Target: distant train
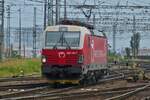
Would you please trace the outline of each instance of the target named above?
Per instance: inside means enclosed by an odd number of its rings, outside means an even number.
[[[44,47],[42,50],[42,68],[41,66],[43,76],[49,79],[49,82],[53,84],[55,83],[68,84],[66,83],[77,84],[83,84],[93,82],[93,83],[98,81],[98,79],[100,79],[102,75],[106,74],[107,68],[107,38],[100,33],[100,32],[94,30],[94,29],[87,26],[83,24],[78,22],[70,23],[66,22],[68,24],[64,23],[61,25],[52,26],[48,26],[45,31],[44,38]]]

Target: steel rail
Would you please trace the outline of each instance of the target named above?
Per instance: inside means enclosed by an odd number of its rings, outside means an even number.
[[[5,99],[7,98],[11,98],[17,96],[21,96],[33,93],[41,91],[49,88],[49,86],[43,86],[45,87],[40,87],[26,90],[24,91],[20,91],[11,93],[3,94],[0,95],[0,99],[6,98]]]
[[[6,99],[10,100],[8,99],[15,100],[21,100],[26,99],[27,100],[31,98],[40,98],[37,96],[40,96],[41,97],[40,95],[42,95],[42,96],[43,99],[43,95],[47,95],[45,94],[35,95],[34,96],[30,94],[40,91],[40,92],[43,91],[44,92],[46,90],[50,91],[48,92],[52,94],[59,93],[66,91],[70,91],[68,90],[73,89],[76,87],[71,87],[62,89],[58,89],[54,90],[55,89],[49,90],[47,89],[50,87],[41,87],[43,88],[38,88],[25,91],[16,93],[11,93],[9,96],[8,94],[4,96],[5,95],[1,96],[1,99],[0,100]],[[32,96],[25,96],[23,95],[28,95],[29,94]]]
[[[60,94],[60,93],[70,91],[74,89],[79,89],[85,87],[92,86],[98,84],[107,82],[116,80],[121,79],[125,78],[124,77],[124,75],[120,76],[120,74],[117,75],[119,76],[114,75],[110,75],[110,76],[105,78],[105,79],[100,80],[99,82],[95,84],[91,84],[82,86],[78,86],[66,88],[58,90],[50,91],[35,95],[35,94],[32,96],[23,96],[25,97],[12,96],[15,98],[10,98],[16,100],[20,100],[27,99],[25,100],[30,99],[37,99],[41,98],[42,99],[44,97],[50,96],[54,96]],[[6,97],[9,98],[9,96]]]
[[[26,81],[33,80],[39,80],[43,78],[39,76],[28,76],[26,77],[19,77],[5,78],[0,78],[0,82],[5,82],[10,81],[8,82],[13,81],[21,81],[28,80]]]
[[[146,96],[148,97],[145,97],[141,100],[150,100],[150,96]]]
[[[102,83],[108,82],[116,80],[124,79],[125,77],[126,76],[122,73],[120,73],[116,72],[115,74],[111,75],[110,75],[99,81],[97,82],[99,83],[93,84],[82,86],[71,87],[63,89],[57,90],[50,91],[52,90],[50,90],[46,92],[43,90],[42,89],[40,90],[44,92],[40,94],[38,93],[36,96],[35,94],[32,96],[24,96],[26,95],[36,93],[31,90],[20,92],[16,93],[12,93],[1,96],[1,98],[12,98],[10,99],[14,98],[15,100],[18,99],[18,100],[21,99],[33,99],[37,98],[35,99],[41,98],[46,96],[47,97],[50,93],[51,96],[54,95],[64,92],[71,91],[73,89],[77,89],[90,86],[95,85]],[[37,91],[36,89],[35,91]]]
[[[41,95],[43,94],[38,95],[23,97],[18,97],[11,99],[14,100],[26,100],[41,99],[46,99],[53,100],[68,99],[73,99],[77,97],[84,97],[91,96],[89,97],[94,96],[100,96],[100,95],[104,96],[115,94],[119,94],[132,91],[136,88],[138,88],[142,86],[146,86],[144,85],[136,85],[138,86],[127,87],[115,88],[113,89],[99,90],[88,91],[82,92],[66,93],[59,93],[61,92],[57,93],[59,92],[46,94]]]
[[[20,84],[22,83],[18,84],[14,85],[16,84],[11,85],[13,84],[4,85],[0,85],[0,91],[4,91],[14,89],[26,89],[39,87],[43,86],[47,86],[49,84],[44,82],[43,82],[40,82],[36,83],[24,83]]]
[[[150,83],[144,86],[131,91],[117,96],[105,99],[106,100],[120,100],[125,99],[137,93],[145,90],[146,88],[147,90],[149,86],[150,88]]]

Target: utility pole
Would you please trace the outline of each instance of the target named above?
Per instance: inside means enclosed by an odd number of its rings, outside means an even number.
[[[22,30],[21,26],[22,28],[21,23],[21,7],[19,10],[19,54],[21,57],[21,40],[22,32],[21,34]]]
[[[53,15],[54,14],[53,9],[53,0],[48,0],[48,26],[50,26],[54,24]]]
[[[60,0],[56,0],[56,24],[58,24],[60,17]]]
[[[93,12],[93,25],[95,29],[96,25],[96,23],[95,20],[96,22],[95,18],[95,14]]]
[[[0,62],[2,60],[4,51],[4,0],[0,0]]]
[[[133,34],[135,34],[136,30],[136,26],[135,15],[133,15]]]
[[[34,7],[34,11],[33,22],[33,57],[36,57],[36,7]]]
[[[7,40],[6,38],[7,42],[6,41],[7,44],[7,57],[11,57],[11,50],[10,37],[10,5],[7,5]]]
[[[67,19],[67,6],[66,8],[67,5],[66,0],[64,0],[64,19]]]
[[[49,27],[51,22],[50,19],[50,0],[48,0],[48,25]]]
[[[134,39],[133,46],[134,44],[133,48],[134,46],[133,51],[133,56],[135,59],[136,55],[136,51],[135,44],[135,38],[136,30],[135,26],[136,28],[135,15],[133,15],[133,41]]]
[[[113,51],[115,54],[116,50],[116,31],[117,25],[118,24],[114,23],[113,28]]]
[[[47,24],[46,26],[47,20],[47,0],[45,0],[44,5],[44,29],[45,31]]]
[[[24,36],[23,41],[23,49],[24,59],[26,55],[26,47],[25,43],[26,39],[25,41],[25,36],[26,30],[23,34],[23,38]]]

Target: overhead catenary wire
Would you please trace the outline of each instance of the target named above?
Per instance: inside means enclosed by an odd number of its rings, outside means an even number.
[[[122,25],[123,27],[132,28],[130,24],[132,18],[129,18],[133,15],[131,14],[138,12],[136,13],[139,13],[134,15],[139,16],[135,19],[138,19],[138,17],[141,16],[147,17],[147,21],[142,20],[136,20],[139,24],[138,26],[142,28],[137,30],[145,31],[143,32],[148,31],[148,29],[144,30],[144,24],[141,24],[140,26],[141,21],[143,23],[145,23],[145,27],[148,26],[148,22],[149,12],[143,13],[141,13],[143,9],[149,11],[149,5],[140,4],[137,0],[136,1],[136,4],[133,4],[135,1],[130,2],[129,0],[127,3],[127,0],[123,1],[124,0],[119,1],[121,2],[119,6],[116,6],[116,1],[117,0],[108,0],[99,6],[101,7],[97,8],[101,10],[96,12],[96,9],[93,9],[94,13],[96,14],[95,19],[97,19],[96,21],[98,21],[97,17],[98,17],[98,13],[101,13],[101,23],[99,24],[101,27],[101,29],[106,30],[105,28],[105,24],[106,26],[108,25],[107,22],[114,23],[112,22],[113,18],[117,19],[118,20],[118,25]],[[42,10],[44,4],[39,2],[33,2],[36,1],[41,1],[39,0],[21,0],[22,2],[21,4],[19,1],[19,0],[9,0],[9,2],[16,3],[16,8],[12,8],[14,9],[18,9],[19,5],[19,4],[24,5],[24,3],[23,1],[26,1],[25,9],[24,10],[24,14],[22,15],[22,20],[23,26],[31,25],[32,20],[33,20],[30,15],[33,15],[33,11],[27,11],[28,8],[34,7],[34,5],[40,5],[42,6],[37,6],[37,9],[41,9],[41,11],[37,10],[37,20],[41,20],[36,22],[39,23],[37,24],[43,25],[43,20],[41,19],[45,18],[42,16],[42,11],[44,11],[44,9]],[[76,9],[76,5],[81,5],[80,1],[78,0],[67,0],[67,6],[66,6],[68,10],[67,11],[67,18],[81,18],[83,16],[81,11]],[[114,8],[116,7],[118,12],[118,10],[121,12],[117,13],[119,17],[118,19],[116,17],[114,12],[116,12]],[[64,8],[63,1],[64,0],[61,0],[60,10]],[[122,19],[128,23],[126,24],[120,24]],[[15,23],[15,14],[12,14],[14,21],[10,21]],[[86,0],[88,3],[93,1],[91,0]],[[112,32],[112,27],[111,27],[110,31],[108,27],[108,30],[110,32]],[[64,12],[62,10],[60,14],[63,15]],[[119,29],[116,29],[117,32],[124,28]],[[23,20],[23,19],[30,19],[26,21]],[[135,9],[131,12],[131,8]],[[102,2],[105,0],[98,0]],[[112,19],[109,19],[110,16],[111,17],[112,15]],[[55,7],[57,6],[53,5],[51,6]],[[128,30],[126,30],[123,31],[128,32]],[[138,3],[139,5],[140,8],[138,8]],[[25,16],[28,14],[30,16]],[[55,13],[54,9],[53,12]],[[108,22],[107,20],[106,22],[107,19],[108,17]],[[106,24],[104,23],[105,20]],[[144,3],[146,2],[145,0]],[[126,17],[121,17],[124,16]],[[81,0],[83,1],[85,0]],[[115,3],[113,3],[114,1]],[[96,6],[98,6],[97,4]],[[141,17],[140,19],[142,19]],[[103,19],[104,21],[102,21]],[[119,26],[118,28],[120,28]],[[92,6],[92,3],[91,4]],[[29,4],[29,7],[28,5]],[[23,7],[22,8],[23,10]],[[76,12],[77,11],[79,12]]]

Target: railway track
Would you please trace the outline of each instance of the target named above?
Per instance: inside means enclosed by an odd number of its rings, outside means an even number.
[[[141,88],[141,87],[145,86],[145,84],[141,84],[141,85],[130,86],[128,87],[114,88],[102,90],[95,90],[97,89],[89,91],[88,89],[88,91],[72,92],[68,92],[66,91],[71,91],[71,90],[76,88],[74,87],[57,90],[52,91],[47,93],[39,94],[33,96],[29,96],[19,97],[11,98],[11,100],[34,100],[32,99],[41,100],[41,99],[48,100],[46,99],[50,100],[54,100],[67,99],[71,99],[71,100],[79,98],[84,98],[98,96],[102,96],[115,95],[123,93],[132,91],[137,88]]]
[[[54,95],[52,96],[56,96],[58,94],[62,93],[66,93],[66,92],[74,90],[79,89],[90,86],[97,85],[95,84],[90,84],[92,85],[79,86],[69,87],[61,89],[54,89],[47,87],[42,88],[38,89],[37,87],[37,89],[22,91],[23,92],[18,92],[9,94],[5,94],[0,96],[2,99],[10,99],[11,97],[11,100],[21,100],[26,99],[24,100],[35,99],[41,99],[39,98],[43,99],[44,97],[48,97]],[[98,82],[98,84],[101,84],[107,82],[116,80],[121,79],[125,78],[123,77],[125,76],[121,76],[120,74],[116,75],[111,75],[107,77],[106,77]]]
[[[13,89],[24,89],[33,88],[37,87],[44,86],[48,85],[48,81],[47,80],[40,77],[21,77],[17,78],[1,78],[0,81],[0,91],[5,91]]]
[[[3,95],[7,94],[11,94],[19,92],[21,92],[31,89],[31,90],[35,88],[49,86],[49,85],[46,79],[44,79],[38,76],[26,76],[28,77],[24,77],[8,78],[0,78],[0,96]]]
[[[42,87],[31,89],[29,89],[25,91],[11,93],[7,94],[1,95],[0,96],[1,99],[0,100],[2,99],[2,100],[5,99],[9,99],[14,100],[12,99],[16,100],[20,100],[24,99],[28,100],[28,99],[36,97],[37,93],[38,94],[45,95],[43,94],[53,93],[51,94],[57,93],[66,92],[72,89],[75,89],[77,87],[69,87],[61,89],[56,89],[52,88],[49,86],[44,86],[46,87]],[[33,96],[33,94],[36,94],[36,95]],[[26,95],[28,96],[25,96]]]
[[[150,100],[150,96],[146,96],[148,97],[145,97],[141,100]]]
[[[129,74],[132,74],[132,71],[128,71],[128,69],[125,73],[121,73],[123,72],[119,70],[115,70],[112,75],[107,76],[103,79],[98,82],[98,84],[87,85],[83,86],[79,86],[69,87],[61,89],[55,89],[49,86],[44,86],[38,85],[40,86],[35,88],[29,89],[27,89],[23,91],[19,91],[11,93],[1,94],[0,97],[1,98],[0,100],[11,100],[30,100],[37,99],[35,100],[48,99],[53,100],[68,99],[72,99],[80,97],[82,98],[98,96],[109,96],[113,94],[114,95],[120,94],[124,94],[128,92],[134,91],[136,88],[140,88],[141,86],[145,86],[145,84],[137,86],[129,87],[116,88],[112,89],[106,89],[105,91],[94,89],[96,90],[90,91],[89,90],[82,92],[84,91],[77,92],[73,92],[71,91],[78,90],[79,90],[85,87],[87,88],[88,87],[94,86],[100,84],[105,84],[105,83],[114,81],[119,80],[125,79],[124,78],[129,76]],[[148,87],[149,89],[149,86]]]
[[[115,96],[113,97],[105,99],[107,100],[119,100],[126,99],[131,96],[136,94],[147,89],[150,89],[150,83],[148,83],[148,84],[143,86],[130,91],[122,94],[120,95]]]
[[[22,83],[18,84],[12,84],[0,85],[0,91],[8,91],[9,89],[9,91],[17,89],[27,89],[34,88],[42,86],[46,86],[49,84],[45,82],[36,82],[34,83],[24,83],[20,84]]]
[[[0,97],[1,99],[4,98],[2,99],[6,98],[4,99],[9,98],[11,99],[13,97],[22,96],[26,95],[30,95],[30,94],[39,92],[44,90],[45,92],[47,88],[48,89],[51,87],[47,86],[42,86],[44,87],[39,87],[31,89],[28,89],[23,91],[19,91],[11,93],[1,94]]]
[[[41,80],[42,78],[43,77],[39,76],[35,75],[37,76],[28,76],[18,77],[4,78],[0,78],[0,82],[6,82],[19,81],[24,81],[37,80]]]

